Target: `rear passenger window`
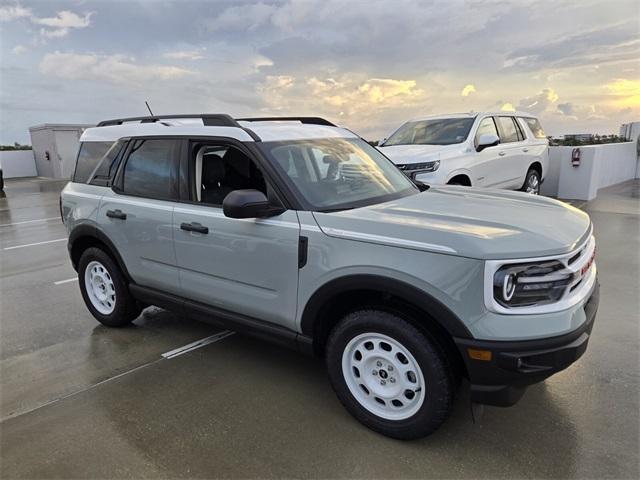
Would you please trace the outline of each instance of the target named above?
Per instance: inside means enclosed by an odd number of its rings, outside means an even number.
[[[479,144],[479,140],[482,135],[486,135],[490,134],[494,135],[499,136],[495,124],[493,117],[488,117],[483,119],[478,127],[474,141],[477,148]]]
[[[119,141],[111,145],[94,172],[89,178],[91,179],[90,184],[95,185],[108,186],[115,173],[122,152],[127,141]]]
[[[512,117],[497,117],[496,119],[498,123],[500,134],[501,143],[506,143],[515,142],[519,141],[518,135],[514,121]]]
[[[175,140],[163,139],[139,139],[134,141],[124,168],[123,181],[123,193],[131,195],[162,199],[172,199],[177,198],[177,183],[179,164],[179,142]]]
[[[537,138],[546,138],[545,132],[544,132],[538,119],[534,118],[529,118],[525,117],[521,119],[524,120],[533,134]]]
[[[85,183],[89,180],[94,171],[105,155],[113,145],[113,142],[82,142],[80,146],[73,179],[74,182]]]

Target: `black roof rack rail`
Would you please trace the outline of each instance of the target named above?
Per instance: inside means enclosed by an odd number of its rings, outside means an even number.
[[[329,121],[323,118],[319,117],[297,117],[293,116],[291,117],[265,117],[243,118],[235,119],[238,121],[256,122],[265,121],[299,121],[304,124],[311,124],[329,126],[336,127],[338,126]]]
[[[161,115],[134,117],[122,118],[101,121],[97,125],[97,127],[120,125],[126,122],[140,121],[140,123],[154,123],[164,119],[175,119],[196,118],[200,118],[205,126],[225,126],[243,128],[230,115],[226,114],[175,114],[173,115]]]

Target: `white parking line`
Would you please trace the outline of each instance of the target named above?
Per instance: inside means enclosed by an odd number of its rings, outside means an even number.
[[[184,346],[162,354],[162,358],[170,359],[194,350],[223,339],[236,333],[232,331],[226,330],[194,342]]]
[[[40,245],[52,243],[56,242],[67,241],[67,238],[61,238],[63,239],[58,239],[46,241],[27,244],[8,247],[6,247],[2,250],[10,250]]]
[[[76,277],[78,276],[67,279],[54,282],[54,285],[59,285],[71,282],[76,281],[78,277]]]
[[[20,225],[32,223],[43,222],[45,222],[53,220],[58,220],[61,218],[59,217],[49,217],[51,218],[38,219],[34,220],[30,220],[17,222],[4,224],[0,224],[0,227],[4,227]]]

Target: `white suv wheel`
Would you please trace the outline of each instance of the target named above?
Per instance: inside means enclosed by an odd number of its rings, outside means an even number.
[[[364,333],[353,338],[344,349],[342,357],[342,372],[346,383],[351,393],[362,407],[373,414],[384,419],[397,421],[409,418],[419,410],[425,400],[425,383],[423,374],[415,358],[402,344],[390,337],[379,333]]]
[[[85,289],[94,308],[100,313],[104,315],[109,315],[114,311],[116,303],[116,294],[114,284],[110,274],[103,264],[94,260],[89,263],[86,268],[84,274]]]

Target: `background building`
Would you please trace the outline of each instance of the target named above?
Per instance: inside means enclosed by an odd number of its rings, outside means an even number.
[[[79,145],[79,140],[85,129],[94,125],[62,124],[43,124],[31,127],[29,129],[37,173],[40,176],[54,178],[70,178],[74,170],[76,157]]]

